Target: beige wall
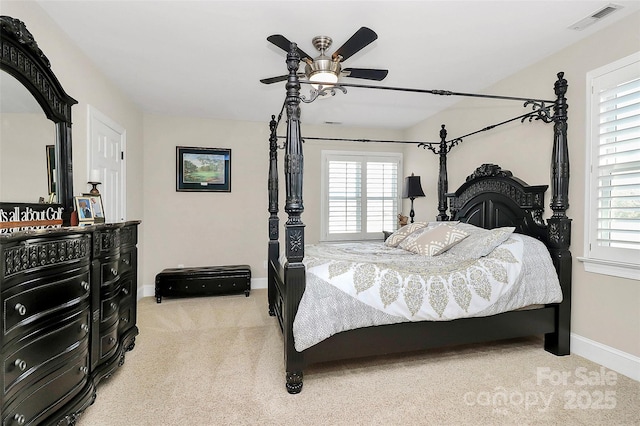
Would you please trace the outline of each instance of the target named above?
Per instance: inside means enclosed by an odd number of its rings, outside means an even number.
[[[143,244],[147,248],[142,283],[149,286],[153,284],[156,274],[166,268],[231,264],[247,264],[251,266],[253,278],[265,278],[268,234],[268,205],[267,182],[269,162],[269,123],[239,122],[197,118],[145,115],[144,122],[145,145],[144,154],[145,179],[144,184],[145,237]],[[231,192],[176,192],[176,146],[231,148]],[[303,220],[306,226],[307,242],[317,242],[320,232],[320,154],[322,149],[372,150],[378,147],[355,143],[307,141],[304,145],[305,176],[303,192],[305,209]],[[398,138],[401,132],[338,128],[327,126],[305,126],[305,136],[341,137]],[[282,225],[287,220],[284,211],[285,189],[281,179],[280,200],[280,215]],[[402,151],[400,146],[387,144],[382,149],[386,151]],[[283,151],[279,150],[280,177],[283,169]],[[284,135],[284,124],[279,132]]]
[[[640,356],[640,282],[585,272],[582,263],[575,258],[584,255],[585,152],[586,146],[586,73],[594,69],[640,50],[640,13],[631,16],[487,89],[486,93],[554,99],[553,85],[558,71],[563,71],[569,85],[567,97],[569,106],[568,134],[571,166],[571,177],[569,194],[570,208],[567,213],[573,219],[571,248],[573,255],[572,332],[576,334],[636,356]],[[508,125],[490,132],[486,136],[470,137],[452,151],[449,157],[449,181],[451,190],[457,188],[474,168],[485,162],[494,162],[531,184],[550,184],[549,167],[553,139],[552,126],[534,122],[530,123]],[[407,132],[407,138],[436,138],[440,124],[446,123],[451,136],[460,135],[525,111],[516,105],[511,115],[485,106],[492,102],[462,101],[454,107],[414,127]],[[406,155],[405,168],[420,170],[423,177],[432,176],[425,187],[436,188],[437,159],[431,154],[428,164],[421,167],[423,156]],[[433,198],[428,194],[428,198],[416,200],[416,209],[433,208]],[[546,205],[550,202],[548,190]]]

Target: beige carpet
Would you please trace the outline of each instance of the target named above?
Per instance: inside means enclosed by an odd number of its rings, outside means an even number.
[[[254,290],[247,299],[243,295],[184,299],[165,299],[158,305],[152,297],[139,301],[138,322],[140,330],[135,349],[127,354],[125,364],[110,378],[100,383],[96,401],[79,419],[78,426],[167,425],[469,425],[561,424],[566,425],[640,425],[640,383],[577,356],[556,357],[543,351],[541,339],[522,339],[487,345],[471,345],[402,356],[334,363],[309,368],[305,373],[304,388],[300,395],[288,395],[284,385],[282,338],[275,319],[267,314],[266,290]]]

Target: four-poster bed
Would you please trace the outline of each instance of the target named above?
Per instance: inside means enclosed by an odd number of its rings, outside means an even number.
[[[270,140],[269,199],[268,291],[269,314],[277,317],[283,332],[286,386],[289,393],[301,392],[304,368],[310,364],[334,360],[413,351],[449,345],[488,341],[540,334],[545,334],[545,350],[558,355],[569,355],[569,343],[571,296],[571,254],[569,250],[571,220],[567,217],[569,168],[566,125],[567,117],[566,91],[567,83],[560,72],[555,85],[555,101],[536,100],[436,91],[416,91],[442,95],[456,95],[521,100],[534,110],[499,125],[517,119],[538,120],[554,124],[553,155],[551,161],[551,200],[552,218],[542,220],[545,186],[530,186],[495,165],[481,165],[455,193],[448,194],[446,165],[447,153],[463,139],[448,140],[444,125],[440,133],[440,143],[419,143],[439,155],[440,167],[438,186],[438,221],[457,221],[488,229],[514,227],[516,233],[533,237],[546,245],[562,291],[562,302],[546,303],[534,309],[509,311],[496,314],[443,321],[413,321],[365,327],[339,332],[303,350],[296,350],[294,322],[310,276],[305,265],[305,226],[301,217],[304,210],[302,195],[303,175],[303,139],[300,129],[300,102],[312,102],[317,93],[313,91],[309,101],[300,95],[300,81],[297,72],[300,59],[296,46],[293,42],[287,56],[288,76],[286,87],[286,136],[284,160],[284,176],[286,188],[285,210],[289,217],[285,225],[284,256],[281,261],[278,210],[277,133],[278,122],[272,115]],[[447,215],[447,203],[451,209]],[[488,130],[496,125],[480,130]]]

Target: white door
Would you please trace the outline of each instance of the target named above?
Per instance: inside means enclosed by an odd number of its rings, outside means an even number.
[[[94,108],[89,105],[88,110],[89,124],[88,129],[89,137],[88,160],[88,172],[87,176],[98,175],[101,183],[98,187],[103,203],[106,222],[115,222],[124,221],[126,209],[125,203],[126,197],[125,155],[126,132],[124,128]]]

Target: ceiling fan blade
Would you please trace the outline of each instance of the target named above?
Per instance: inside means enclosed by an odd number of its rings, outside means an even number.
[[[271,84],[287,80],[288,79],[288,75],[283,75],[275,77],[262,79],[259,81],[264,84]]]
[[[283,81],[286,81],[290,75],[286,74],[288,75],[284,75],[263,79],[259,81],[264,84],[271,84]],[[297,73],[298,77],[301,78],[305,77],[305,73]]]
[[[362,79],[381,81],[387,76],[388,70],[377,69],[357,68],[346,68],[342,70],[345,74],[345,77],[357,78]]]
[[[291,42],[285,37],[281,35],[278,34],[267,37],[267,41],[271,42],[271,43],[280,48],[286,52],[289,52]],[[312,58],[305,52],[298,47],[297,50],[299,54],[301,59],[305,60],[307,59],[312,61]]]
[[[343,61],[347,59],[374,41],[378,38],[377,34],[372,30],[366,27],[362,27],[334,53],[331,58],[335,60],[339,56],[341,56]]]

